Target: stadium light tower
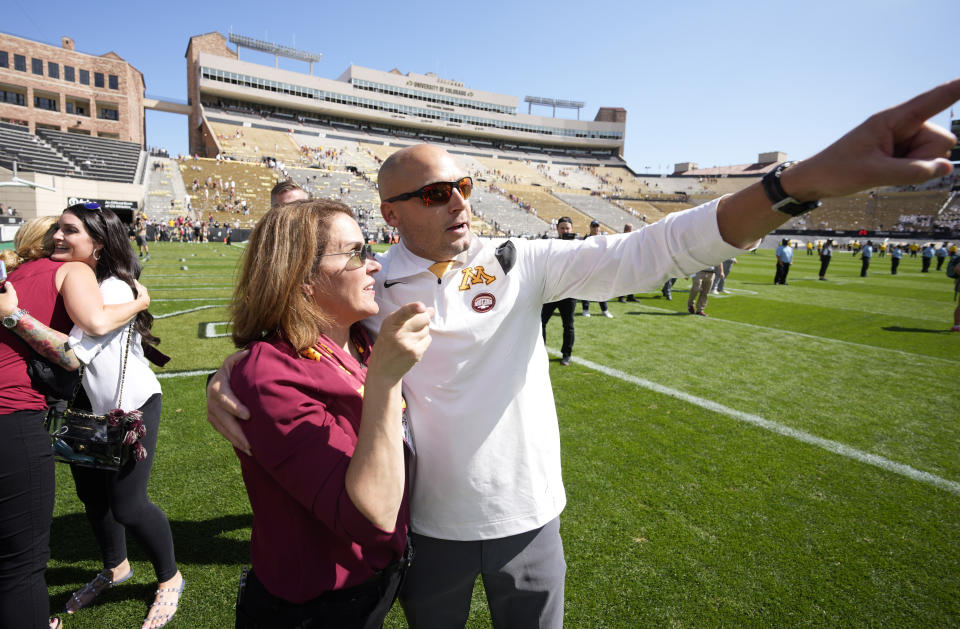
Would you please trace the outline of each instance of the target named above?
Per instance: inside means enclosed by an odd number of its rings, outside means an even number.
[[[524,101],[528,103],[528,114],[531,113],[532,104],[544,105],[553,107],[553,112],[552,117],[556,117],[556,111],[557,107],[577,110],[577,120],[580,120],[580,109],[585,106],[584,102],[533,96],[525,96]]]
[[[237,34],[229,33],[229,42],[241,47],[275,55],[275,67],[279,68],[279,56],[302,61],[309,62],[309,74],[313,75],[313,62],[320,61],[322,54],[303,51],[292,47],[284,46],[268,42]]]

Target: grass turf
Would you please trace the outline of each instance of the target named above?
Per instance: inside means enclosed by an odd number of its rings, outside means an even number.
[[[654,293],[641,295],[638,303],[609,302],[614,319],[578,317],[574,356],[667,388],[655,389],[603,373],[577,362],[566,368],[551,362],[561,433],[568,504],[561,518],[567,560],[566,625],[570,627],[859,626],[954,627],[960,615],[960,495],[741,421],[725,409],[749,414],[956,482],[960,479],[957,370],[960,365],[960,334],[950,334],[952,283],[941,273],[920,274],[920,259],[904,258],[899,275],[889,275],[889,259],[875,257],[869,278],[859,278],[859,260],[842,252],[835,254],[826,282],[817,281],[817,258],[798,252],[786,286],[773,286],[773,252],[741,255],[726,285],[732,294],[710,297],[705,318],[686,315],[687,280],[679,280],[670,303]],[[173,357],[163,380],[164,412],[149,493],[170,518],[179,562],[187,583],[175,627],[231,627],[238,574],[248,558],[250,510],[233,451],[204,421],[204,377],[182,372],[214,369],[230,350],[226,309],[241,248],[218,245],[154,244],[142,278],[150,290],[161,348]],[[65,466],[58,466],[58,491],[48,575],[53,611],[100,568],[96,546]],[[70,628],[139,626],[155,589],[151,565],[132,538],[129,545],[136,576],[66,621]],[[468,627],[491,626],[478,581]],[[549,326],[548,346],[556,347],[560,334],[559,320]],[[385,626],[407,626],[395,607]],[[679,394],[694,396],[714,406],[696,405]]]

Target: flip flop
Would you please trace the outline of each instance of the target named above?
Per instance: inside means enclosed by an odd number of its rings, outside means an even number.
[[[156,590],[155,595],[160,595],[161,593],[176,592],[177,596],[176,601],[172,602],[166,602],[156,601],[151,605],[144,622],[150,619],[155,607],[174,607],[172,613],[159,613],[152,617],[153,622],[161,621],[161,624],[155,626],[154,629],[159,629],[167,625],[173,618],[178,608],[180,599],[185,586],[185,580],[182,576],[179,588],[170,587]]]
[[[132,578],[134,572],[132,568],[130,572],[119,580],[113,581],[111,577],[112,571],[108,569],[103,570],[95,576],[93,580],[88,583],[82,588],[74,592],[68,600],[65,606],[65,610],[68,614],[72,614],[87,606],[103,592],[113,586],[124,582]],[[59,628],[58,624],[55,628]]]

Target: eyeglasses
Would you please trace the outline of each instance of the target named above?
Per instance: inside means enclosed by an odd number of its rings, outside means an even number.
[[[419,197],[426,207],[445,204],[450,200],[455,185],[463,198],[466,199],[470,197],[473,186],[472,177],[466,176],[454,182],[436,182],[428,184],[415,191],[401,194],[385,200],[385,202],[389,202],[404,201],[413,198]]]
[[[351,256],[348,260],[344,268],[346,270],[354,270],[365,266],[367,260],[371,260],[376,259],[371,245],[364,245],[359,248],[352,251],[335,253],[321,254],[317,256],[319,258],[329,256],[339,256],[344,255]]]

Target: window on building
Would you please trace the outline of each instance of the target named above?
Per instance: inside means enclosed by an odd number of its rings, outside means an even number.
[[[68,100],[65,104],[66,113],[81,116],[88,116],[88,106],[85,101],[73,100]]]
[[[53,111],[59,111],[58,102],[56,98],[52,98],[41,96],[35,96],[34,104],[35,108]]]
[[[31,65],[32,73],[36,75],[43,75],[43,60],[34,58],[31,61]]]
[[[48,66],[47,73],[50,78],[60,79],[59,64],[52,62],[48,62]]]
[[[88,70],[80,69],[79,72],[79,82],[84,85],[90,85],[90,74]]]
[[[98,119],[111,120],[115,121],[119,120],[119,113],[117,108],[113,106],[98,105]]]
[[[0,68],[9,68],[9,59],[7,51],[0,51]]]
[[[0,86],[0,102],[13,105],[25,106],[25,95],[22,93],[16,92]]]
[[[64,66],[64,80],[71,82],[75,82],[75,71],[74,67],[70,66]]]
[[[105,88],[104,74],[99,72],[95,72],[94,77],[94,81],[95,87],[100,88]]]
[[[114,90],[119,90],[119,85],[118,76],[110,74],[108,78],[109,84],[109,89]]]
[[[24,55],[14,54],[14,66],[15,70],[19,71],[26,72],[26,59]]]

